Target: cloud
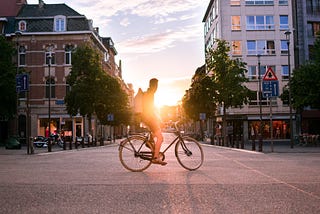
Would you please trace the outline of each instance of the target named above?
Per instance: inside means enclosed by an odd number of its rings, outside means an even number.
[[[176,42],[185,42],[190,41],[194,39],[198,39],[199,35],[199,31],[195,30],[200,26],[193,25],[189,25],[174,31],[172,30],[167,30],[166,32],[160,33],[151,34],[144,36],[132,38],[125,41],[121,42],[117,45],[123,54],[152,53],[160,51],[174,46]]]
[[[120,25],[126,27],[130,24],[130,22],[128,18],[125,18],[121,20]]]

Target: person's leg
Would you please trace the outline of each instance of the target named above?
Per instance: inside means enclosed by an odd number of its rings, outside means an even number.
[[[162,165],[166,165],[167,163],[161,160],[159,156],[160,151],[163,140],[163,137],[160,129],[159,129],[155,131],[154,130],[153,134],[156,139],[155,143],[154,154],[154,163],[160,164]]]

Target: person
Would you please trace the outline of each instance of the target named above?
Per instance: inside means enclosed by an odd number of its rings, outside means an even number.
[[[154,105],[154,95],[158,87],[158,81],[156,78],[152,78],[149,82],[149,87],[143,96],[143,103],[142,120],[149,128],[152,134],[152,136],[156,138],[154,150],[154,157],[152,161],[153,163],[158,164],[165,165],[168,164],[160,159],[159,155],[161,146],[163,141],[163,137],[161,131],[160,122],[160,118],[157,116],[156,111]]]

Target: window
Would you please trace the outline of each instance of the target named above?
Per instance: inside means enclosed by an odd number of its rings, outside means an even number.
[[[306,0],[307,15],[318,15],[320,12],[320,1],[318,0]]]
[[[241,30],[240,16],[233,16],[231,17],[232,19],[232,30]]]
[[[265,98],[262,96],[262,92],[260,93],[258,92],[260,91],[255,91],[251,93],[250,92],[249,98],[250,102],[249,100],[249,105],[251,106],[255,106],[259,105],[259,100],[260,102],[259,97],[262,97],[261,98],[261,105],[268,105],[267,98]],[[260,96],[259,95],[260,94]]]
[[[288,65],[282,65],[281,68],[281,75],[283,80],[288,80],[289,78],[289,72]]]
[[[274,3],[274,1],[272,0],[247,0],[245,1],[246,5],[273,5]]]
[[[19,48],[19,52],[18,56],[19,66],[23,66],[26,65],[26,61],[25,57],[26,53],[26,49],[25,46],[20,46]]]
[[[248,76],[249,80],[253,80],[257,79],[257,66],[249,66],[248,69]]]
[[[49,98],[50,95],[50,98],[55,98],[55,82],[54,78],[48,78],[46,81],[46,87],[45,91],[46,95],[46,98]],[[49,84],[51,87],[51,97],[50,94],[50,89]]]
[[[280,30],[285,30],[289,29],[288,19],[288,15],[280,15]]]
[[[66,31],[66,20],[65,16],[56,16],[54,19],[54,31],[60,32],[62,31]]]
[[[287,40],[281,40],[281,44],[280,51],[281,49],[281,54],[288,54],[288,47]]]
[[[26,31],[26,21],[20,21],[18,24],[19,31],[23,31],[21,32]]]
[[[274,30],[274,20],[273,16],[247,16],[246,19],[246,29],[249,30]]]
[[[230,5],[240,5],[240,0],[230,0]]]
[[[46,52],[45,55],[45,64],[48,65],[49,65],[50,56],[51,56],[51,60],[50,65],[55,64],[55,53],[51,52]]]
[[[307,24],[307,28],[308,38],[315,38],[317,33],[320,32],[320,22],[308,22]]]
[[[247,47],[248,55],[255,55],[259,54],[264,55],[274,55],[275,53],[275,48],[274,41],[270,40],[264,41],[266,40],[248,40],[247,43]]]
[[[279,5],[288,5],[288,0],[279,0]]]
[[[72,61],[71,63],[72,57],[72,52],[74,48],[74,46],[72,45],[66,45],[65,48],[65,64],[67,65],[71,65]]]
[[[241,41],[232,41],[232,45],[231,50],[232,48],[232,54],[235,55],[240,55],[242,54]]]

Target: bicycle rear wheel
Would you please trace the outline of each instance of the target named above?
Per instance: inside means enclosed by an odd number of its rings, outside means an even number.
[[[128,170],[135,172],[140,172],[148,168],[151,164],[152,154],[152,150],[146,146],[146,142],[145,144],[146,138],[143,136],[137,135],[133,135],[128,138],[122,142],[121,143],[119,147],[119,158],[122,165]]]
[[[187,136],[183,136],[181,140],[178,141],[175,147],[175,154],[178,161],[181,166],[188,170],[195,170],[199,168],[202,164],[204,159],[204,156],[202,148],[198,141],[192,138]]]

